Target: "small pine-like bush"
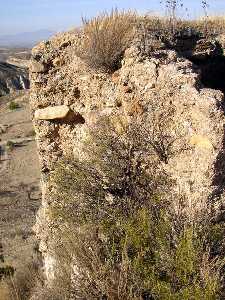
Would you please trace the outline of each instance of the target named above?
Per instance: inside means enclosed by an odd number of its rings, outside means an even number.
[[[11,110],[15,110],[19,108],[20,107],[18,103],[14,101],[11,101],[9,105],[9,109]]]
[[[87,20],[83,19],[83,33],[84,35],[83,40],[80,46],[77,50],[77,55],[84,59],[88,65],[96,69],[108,72],[112,72],[119,68],[124,52],[129,45],[133,37],[133,31],[136,17],[135,13],[129,12],[120,12],[117,10],[113,10],[110,14],[104,13],[97,17],[91,20]]]
[[[12,151],[14,149],[15,145],[13,141],[9,140],[9,142],[8,140],[6,146],[9,151]]]

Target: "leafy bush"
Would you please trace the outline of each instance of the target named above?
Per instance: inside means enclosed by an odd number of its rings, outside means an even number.
[[[52,194],[54,201],[49,212],[49,217],[58,221],[58,233],[62,244],[57,243],[55,251],[58,256],[59,265],[63,268],[58,272],[67,275],[69,285],[72,278],[76,284],[70,286],[70,293],[76,299],[179,299],[219,299],[221,288],[221,272],[222,261],[219,256],[215,257],[214,252],[215,246],[222,254],[222,233],[224,229],[223,224],[219,226],[211,222],[212,216],[208,214],[208,209],[197,221],[192,221],[185,215],[178,217],[173,202],[177,202],[182,196],[175,193],[172,180],[160,167],[161,158],[152,142],[153,136],[143,124],[122,125],[122,130],[117,131],[111,121],[104,119],[90,131],[90,135],[85,144],[85,155],[74,159],[69,158],[58,166],[52,178],[54,187]],[[212,232],[214,232],[216,239],[212,239]]]
[[[77,55],[86,61],[88,65],[94,68],[102,70],[108,72],[112,72],[119,68],[124,52],[130,43],[132,39],[133,35],[133,30],[135,23],[136,17],[134,13],[130,12],[118,12],[117,10],[113,10],[110,14],[106,13],[106,12],[99,16],[91,20],[87,20],[83,19],[83,32],[84,36],[81,45],[77,50]]]

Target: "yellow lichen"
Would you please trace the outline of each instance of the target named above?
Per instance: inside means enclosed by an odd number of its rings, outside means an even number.
[[[208,138],[208,137],[200,135],[193,135],[190,140],[190,144],[199,148],[208,149],[212,149],[213,147],[212,143],[211,142]]]

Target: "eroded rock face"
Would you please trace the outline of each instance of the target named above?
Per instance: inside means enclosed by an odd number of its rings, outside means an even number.
[[[37,219],[36,232],[40,240],[40,248],[45,259],[47,276],[50,281],[58,264],[54,258],[54,243],[55,225],[48,213],[52,201],[50,193],[51,187],[49,180],[49,174],[54,170],[56,163],[61,157],[82,152],[82,141],[86,131],[102,116],[106,115],[115,118],[116,126],[121,126],[115,117],[119,117],[128,122],[132,122],[138,118],[143,122],[150,122],[151,129],[154,133],[156,124],[168,120],[167,126],[164,127],[163,137],[171,136],[171,153],[165,160],[161,160],[161,168],[168,172],[175,181],[175,191],[184,195],[188,200],[183,209],[187,209],[191,219],[195,217],[196,211],[201,210],[213,192],[212,179],[215,173],[214,163],[222,149],[224,119],[222,110],[223,94],[219,91],[208,89],[203,87],[200,80],[200,73],[190,61],[180,57],[173,51],[165,51],[161,50],[151,58],[143,58],[135,47],[128,49],[125,54],[121,69],[110,75],[99,73],[89,69],[74,53],[74,47],[76,43],[76,36],[68,33],[54,38],[49,42],[36,47],[34,53],[43,63],[50,64],[51,68],[46,73],[31,73],[31,79],[32,85],[31,104],[37,136],[42,177],[42,187],[43,193],[42,206]],[[56,116],[65,116],[68,106],[73,113],[81,118],[82,122],[61,120],[57,122]],[[52,118],[51,111],[53,106],[64,108],[60,113],[55,111]]]
[[[47,66],[44,64],[43,64],[40,62],[33,60],[30,64],[30,72],[35,73],[45,73],[43,72],[47,71]]]
[[[27,69],[3,62],[0,62],[0,97],[10,93],[17,90],[29,89],[30,84],[29,82]]]

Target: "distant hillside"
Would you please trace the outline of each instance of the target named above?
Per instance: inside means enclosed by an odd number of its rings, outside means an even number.
[[[14,47],[16,48],[11,47],[5,48],[7,47],[0,47],[0,62],[8,62],[12,64],[16,64],[15,61],[21,61],[19,62],[28,61],[30,58],[31,54],[31,50],[28,48],[22,48]],[[28,63],[24,64],[26,66],[27,64]],[[20,64],[21,66],[21,63]]]
[[[54,33],[53,31],[45,30],[38,30],[40,31],[31,32],[27,32],[16,34],[10,35],[6,35],[0,36],[0,46],[3,47],[32,47],[39,42],[43,40],[49,39]]]

